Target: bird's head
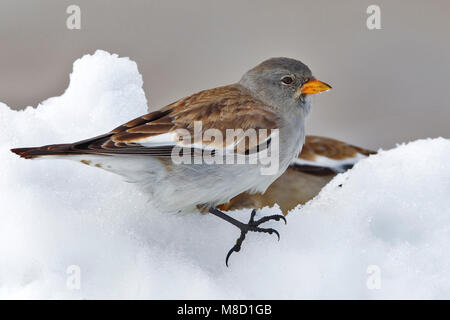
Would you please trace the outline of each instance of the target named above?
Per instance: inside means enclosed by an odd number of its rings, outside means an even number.
[[[331,86],[314,78],[310,69],[304,64],[298,60],[281,57],[279,58],[273,58],[266,60],[244,74],[239,83],[248,89],[261,100],[266,103],[280,109],[287,106],[296,106],[309,109],[309,96],[318,93],[330,90]]]

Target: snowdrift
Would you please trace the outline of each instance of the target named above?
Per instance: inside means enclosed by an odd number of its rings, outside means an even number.
[[[110,173],[69,161],[59,160],[24,160],[8,151],[13,147],[30,146],[73,141],[102,133],[147,111],[147,104],[142,87],[142,79],[135,62],[98,50],[94,55],[87,55],[75,62],[69,88],[60,96],[46,100],[35,109],[30,107],[17,113],[0,102],[0,298],[188,298],[192,299],[325,298],[450,298],[450,141],[442,138],[415,141],[365,159],[348,172],[339,175],[313,200],[288,214],[288,224],[267,223],[280,231],[281,241],[266,235],[250,234],[241,252],[231,256],[229,269],[224,266],[225,255],[239,234],[238,230],[213,216],[197,214],[186,215],[162,214],[149,206],[147,196],[133,185]],[[70,283],[74,266],[80,270],[80,288],[74,288]],[[250,212],[244,210],[232,212],[239,219],[247,221]],[[258,213],[263,215],[279,213],[278,208],[265,208]]]

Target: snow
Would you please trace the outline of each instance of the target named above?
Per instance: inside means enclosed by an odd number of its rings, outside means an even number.
[[[66,298],[70,299],[119,298],[251,299],[266,298],[360,298],[364,299],[399,298],[450,298],[450,141],[442,138],[420,140],[399,146],[362,160],[351,170],[338,176],[313,200],[289,213],[287,226],[276,222],[267,223],[280,231],[281,239],[278,243],[275,236],[250,233],[241,252],[232,255],[228,269],[224,262],[226,253],[239,235],[237,229],[213,216],[197,214],[181,215],[159,213],[148,205],[148,197],[132,184],[123,182],[121,178],[105,171],[64,160],[24,160],[9,152],[9,148],[75,141],[102,133],[147,111],[147,105],[142,86],[142,78],[134,62],[103,51],[76,60],[68,89],[60,96],[46,100],[35,109],[30,107],[23,111],[14,111],[0,103],[0,231],[0,298]],[[81,269],[80,289],[66,285],[71,276],[66,272],[74,265]],[[248,220],[249,210],[233,212],[240,220]],[[259,215],[279,213],[278,208],[264,208]]]

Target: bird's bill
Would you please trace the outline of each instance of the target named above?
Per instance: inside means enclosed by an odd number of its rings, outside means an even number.
[[[301,94],[315,94],[327,91],[331,89],[331,86],[327,84],[316,79],[314,79],[307,82],[301,87],[296,91],[300,91]]]

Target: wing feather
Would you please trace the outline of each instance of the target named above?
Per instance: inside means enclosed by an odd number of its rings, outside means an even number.
[[[343,172],[353,167],[354,164],[363,158],[376,153],[375,151],[365,149],[334,139],[317,136],[306,136],[302,151],[299,155],[291,164],[291,168],[307,173],[315,175],[328,175]]]
[[[227,129],[240,129],[244,131],[250,129],[269,129],[268,140],[270,136],[270,129],[277,129],[279,119],[275,112],[259,100],[255,98],[243,87],[239,85],[231,85],[203,91],[177,101],[157,111],[152,112],[132,120],[116,128],[104,135],[72,144],[72,148],[78,152],[105,154],[137,154],[164,157],[171,156],[172,150],[177,145],[187,149],[197,148],[195,143],[190,144],[180,143],[180,128],[194,136],[194,121],[201,121],[201,139],[203,139],[203,133],[209,129],[218,129],[225,139]],[[221,142],[201,140],[202,146],[217,149],[230,147],[224,138]],[[248,144],[244,151],[254,150],[264,141],[257,141],[256,145]],[[235,140],[236,145],[240,142]]]

